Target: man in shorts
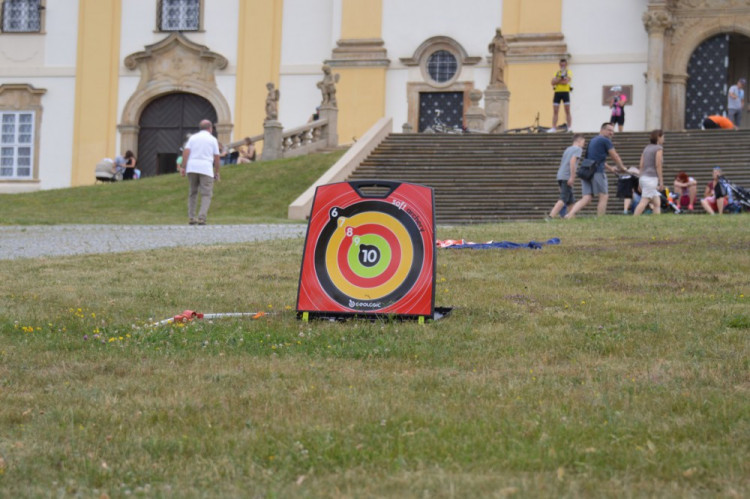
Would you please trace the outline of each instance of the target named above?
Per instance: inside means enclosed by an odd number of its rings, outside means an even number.
[[[573,190],[577,166],[577,164],[580,159],[585,142],[585,137],[581,134],[574,134],[572,145],[564,150],[556,178],[559,186],[560,194],[559,199],[554,206],[548,216],[548,218],[552,219],[556,218],[563,208],[567,206],[569,210],[575,202]]]
[[[597,216],[605,215],[608,201],[608,185],[605,170],[615,173],[628,171],[614,147],[611,140],[614,134],[614,127],[611,123],[607,122],[601,125],[600,134],[592,139],[588,147],[586,158],[596,162],[596,172],[590,180],[581,179],[582,191],[582,197],[573,207],[565,217],[567,219],[573,218],[577,212],[589,204],[592,199],[593,195],[598,195]],[[617,164],[616,168],[605,163],[608,158],[612,159]]]
[[[560,102],[564,104],[568,131],[572,130],[572,121],[570,107],[570,98],[572,74],[567,68],[567,59],[560,59],[559,64],[560,69],[555,75],[551,82],[554,91],[553,104],[553,113],[552,128],[548,131],[555,132],[557,126]]]
[[[741,120],[744,104],[744,87],[747,82],[745,78],[740,78],[735,85],[733,85],[729,88],[728,95],[728,116],[736,127],[741,127]]]

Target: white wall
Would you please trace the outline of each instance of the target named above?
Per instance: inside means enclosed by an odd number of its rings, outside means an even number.
[[[40,143],[37,154],[39,184],[0,184],[0,190],[10,192],[68,187],[71,180],[71,164],[73,141],[73,127],[75,96],[75,70],[77,51],[78,2],[74,0],[49,2],[45,14],[45,34],[0,35],[0,84],[27,84],[46,91],[41,98],[42,111],[40,127],[34,131]]]
[[[122,2],[122,18],[120,52],[120,61],[121,66],[126,56],[144,50],[144,46],[152,44],[161,39],[164,38],[165,34],[156,32],[156,20],[157,8],[156,3],[152,0],[127,0]]]
[[[73,154],[73,120],[75,109],[75,78],[48,78],[46,79],[34,79],[27,82],[39,88],[47,88],[47,93],[42,97],[43,113],[40,133],[39,164],[40,189],[45,189],[69,187],[71,182],[71,162]],[[92,177],[96,165],[91,165]]]
[[[45,13],[45,42],[44,69],[59,72],[60,76],[44,78],[28,82],[36,87],[48,89],[42,99],[43,111],[41,127],[39,131],[40,145],[38,153],[40,188],[45,189],[69,187],[71,179],[71,161],[73,153],[73,126],[75,107],[75,70],[77,58],[78,24],[78,1],[67,1],[64,8],[60,8],[60,2],[54,2],[58,6],[48,4]]]
[[[221,55],[228,59],[229,65],[223,72],[235,72],[237,57],[237,42],[239,26],[238,13],[240,0],[210,0],[204,2],[204,33],[185,33],[190,40],[206,46],[212,51]]]
[[[563,0],[562,28],[570,54],[603,55],[611,54],[646,54],[648,45],[648,38],[641,17],[647,9],[648,0],[593,0]]]
[[[283,23],[281,57],[279,120],[287,129],[305,124],[321,101],[321,95],[316,83],[322,79],[322,66],[326,60],[331,58],[333,49],[336,45],[336,34],[340,32],[340,16],[341,2],[333,0],[285,0],[283,6]]]
[[[322,72],[319,67],[314,71],[307,73],[281,74],[280,84],[279,121],[287,128],[293,128],[305,124],[320,104],[322,99],[320,90],[316,86],[317,82],[322,80]]]
[[[336,42],[332,40],[333,20],[333,0],[283,0],[283,23],[281,57],[281,67],[287,67],[312,65],[321,66],[324,60],[331,58],[331,52]]]
[[[644,130],[645,124],[645,94],[646,90],[644,74],[647,68],[648,37],[641,18],[647,8],[648,0],[629,0],[626,8],[622,8],[623,2],[616,0],[563,0],[562,28],[571,58],[569,64],[573,77],[573,92],[571,96],[571,108],[574,131],[598,131],[601,123],[609,119],[610,109],[601,103],[602,87],[616,84],[633,86],[632,105],[626,107],[625,130],[632,131]]]
[[[78,33],[78,1],[66,1],[64,8],[59,8],[63,2],[59,1],[49,2],[45,11],[45,51],[44,66],[49,67],[57,67],[74,68],[76,64]]]
[[[388,70],[386,76],[386,98],[385,111],[386,117],[392,117],[394,132],[401,132],[403,124],[408,121],[407,84],[409,80],[409,69],[405,68]]]
[[[610,107],[602,105],[602,86],[610,87],[615,84],[633,84],[633,103],[625,107],[625,131],[640,131],[645,129],[645,84],[642,76],[646,69],[646,63],[633,63],[631,64],[571,64],[570,68],[573,73],[573,91],[571,95],[571,110],[574,130],[578,132],[594,132],[598,131],[602,123],[609,120],[611,113]],[[561,124],[564,120],[564,110],[560,109]],[[550,106],[552,95],[550,92]]]
[[[501,27],[502,15],[502,0],[473,0],[469,2],[462,2],[454,0],[383,0],[383,24],[382,31],[389,57],[394,62],[400,58],[412,56],[415,50],[427,39],[439,35],[451,37],[461,44],[470,56],[488,56],[488,46],[494,36],[496,28]]]
[[[476,88],[483,89],[489,84],[490,68],[485,58],[489,55],[488,47],[502,21],[502,0],[474,0],[470,3],[447,0],[383,0],[383,37],[391,64],[386,77],[386,116],[393,118],[394,131],[400,131],[408,116],[407,83],[412,82],[424,82],[420,68],[406,68],[400,62],[400,58],[412,57],[416,49],[428,39],[437,36],[446,36],[452,38],[464,48],[469,56],[483,57],[477,66],[464,66],[457,81],[473,81]]]

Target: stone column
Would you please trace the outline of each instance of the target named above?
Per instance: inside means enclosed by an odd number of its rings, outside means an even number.
[[[216,123],[215,128],[217,134],[217,138],[221,143],[225,145],[231,142],[231,133],[233,128],[233,124]]]
[[[665,0],[652,0],[642,18],[649,36],[648,47],[648,58],[646,78],[646,130],[662,128],[663,77],[664,67],[664,42],[666,30],[671,28],[673,23],[672,15],[667,10]]]
[[[123,152],[129,150],[133,150],[137,156],[138,152],[138,138],[140,127],[137,125],[118,125],[117,127],[120,134],[120,150]],[[120,154],[122,153],[116,150],[115,154]]]
[[[676,131],[683,130],[685,126],[686,94],[686,90],[688,74],[664,74],[664,100],[665,110],[663,114],[663,128],[666,130]]]
[[[262,161],[278,159],[282,157],[283,153],[282,147],[283,135],[283,127],[280,122],[273,120],[264,121],[264,128],[263,149],[261,157]]]
[[[469,97],[471,101],[471,105],[465,114],[466,121],[468,130],[480,132],[484,131],[486,116],[485,110],[480,107],[479,103],[483,95],[482,91],[478,89],[472,89],[469,93]]]
[[[326,141],[327,147],[334,148],[338,146],[338,109],[335,105],[327,104],[321,104],[319,111],[320,118],[329,120],[326,128],[325,137],[322,139]]]

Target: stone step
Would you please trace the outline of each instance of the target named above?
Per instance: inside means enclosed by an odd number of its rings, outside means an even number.
[[[414,182],[435,188],[436,218],[439,223],[467,223],[540,218],[558,198],[555,177],[561,153],[571,142],[572,134],[554,134],[448,135],[392,134],[372,153],[352,175],[351,179],[376,179]],[[739,185],[750,186],[750,130],[734,131],[708,131],[666,132],[664,181],[670,186],[677,171],[685,170],[698,181],[700,196],[704,187],[711,179],[711,168],[720,163],[726,176]],[[614,135],[615,146],[627,166],[637,166],[649,134],[644,132],[627,132]],[[623,204],[614,197],[616,177],[609,174],[610,194],[609,213],[619,213]],[[596,203],[592,203],[583,212],[594,213]],[[588,141],[595,135],[585,134]]]

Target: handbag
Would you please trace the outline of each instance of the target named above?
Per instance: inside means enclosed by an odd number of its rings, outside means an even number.
[[[597,162],[591,159],[586,159],[580,160],[576,173],[578,177],[584,180],[588,181],[592,179],[596,171],[597,166]]]

